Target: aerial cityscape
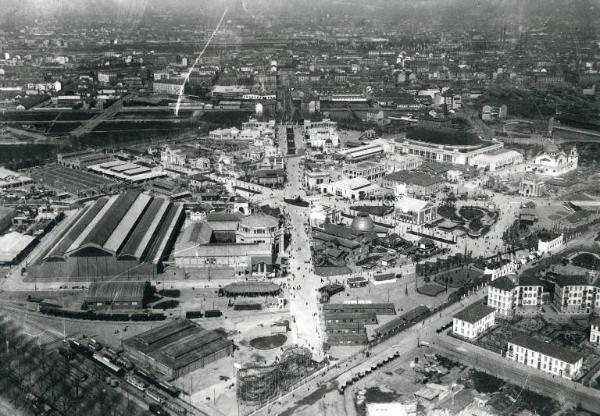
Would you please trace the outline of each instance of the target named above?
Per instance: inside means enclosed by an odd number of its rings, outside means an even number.
[[[531,416],[600,416],[600,0],[0,0],[0,416],[272,416]]]

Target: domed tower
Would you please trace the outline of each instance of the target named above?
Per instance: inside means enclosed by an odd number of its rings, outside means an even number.
[[[363,212],[359,212],[353,219],[351,226],[353,230],[360,232],[370,232],[374,230],[374,223],[369,214]]]
[[[568,162],[572,164],[576,167],[578,166],[578,152],[576,146],[574,145],[571,149],[568,159]]]
[[[542,144],[543,150],[543,152],[552,155],[559,154],[560,150],[554,141],[550,138],[544,140]]]

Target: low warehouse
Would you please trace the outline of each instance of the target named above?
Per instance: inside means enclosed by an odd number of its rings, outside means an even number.
[[[11,265],[18,264],[33,248],[37,242],[37,238],[36,237],[23,234],[16,232],[11,232],[4,235],[0,236],[0,265]]]
[[[145,307],[150,297],[150,285],[146,282],[140,282],[134,281],[132,282],[95,282],[90,284],[85,301],[85,306],[91,310],[108,309],[112,308],[117,309],[141,309]]]
[[[257,281],[255,282],[243,282],[234,282],[227,285],[219,291],[224,295],[229,297],[246,296],[250,297],[259,296],[275,296],[279,294],[281,290],[280,286],[274,283]]]
[[[167,324],[140,334],[128,339],[123,342],[125,352],[137,363],[170,379],[175,379],[233,353],[234,343],[215,331],[205,329],[190,320],[183,319],[173,321]]]

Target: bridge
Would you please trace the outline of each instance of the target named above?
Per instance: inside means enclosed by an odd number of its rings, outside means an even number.
[[[69,134],[73,137],[81,137],[91,132],[105,120],[112,117],[118,113],[122,109],[122,105],[124,100],[131,97],[127,95],[116,101],[110,106],[101,113],[94,117],[84,122]]]

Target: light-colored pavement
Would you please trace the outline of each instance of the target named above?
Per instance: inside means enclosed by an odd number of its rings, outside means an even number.
[[[286,204],[284,208],[291,230],[291,242],[289,250],[291,276],[289,280],[290,289],[290,311],[294,321],[293,332],[297,344],[309,348],[318,362],[324,358],[323,347],[323,334],[320,323],[318,296],[317,288],[321,286],[321,278],[315,275],[311,259],[311,238],[309,234],[308,217],[309,209]],[[287,159],[287,183],[285,189],[279,192],[279,202],[285,197],[290,198],[299,195],[304,198],[306,197],[303,187],[303,169],[304,157],[292,157]],[[303,149],[304,145],[300,129],[295,127],[296,141],[296,149]],[[285,129],[282,125],[280,133],[280,137],[285,137]]]
[[[280,414],[287,409],[292,407],[303,398],[314,392],[324,383],[336,380],[339,385],[351,379],[353,375],[381,361],[396,352],[403,356],[409,354],[416,348],[418,342],[426,342],[434,346],[438,336],[435,330],[450,321],[453,315],[465,307],[482,299],[488,291],[485,287],[465,298],[460,302],[451,305],[440,313],[434,315],[406,330],[386,340],[375,346],[365,349],[346,359],[331,364],[307,379],[300,382],[298,386],[282,396],[274,399],[271,403],[249,414],[253,416],[263,416]],[[365,351],[368,351],[370,356],[367,358]]]

